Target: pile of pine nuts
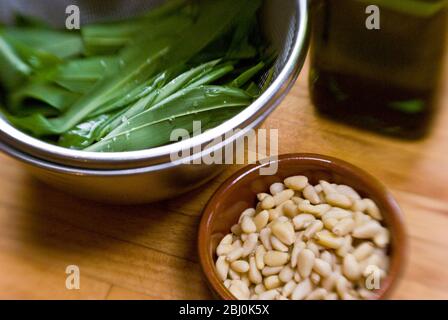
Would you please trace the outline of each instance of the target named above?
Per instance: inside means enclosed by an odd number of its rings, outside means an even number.
[[[244,300],[300,300],[375,299],[373,288],[366,285],[373,270],[383,279],[387,274],[389,262],[387,251],[389,243],[389,230],[382,225],[382,216],[375,202],[370,199],[363,198],[350,186],[332,184],[326,181],[321,181],[316,185],[311,185],[306,176],[293,176],[270,186],[270,193],[261,193],[257,195],[258,201],[256,208],[250,208],[241,213],[238,223],[231,228],[231,232],[222,239],[216,249],[216,271],[225,286],[237,299]]]

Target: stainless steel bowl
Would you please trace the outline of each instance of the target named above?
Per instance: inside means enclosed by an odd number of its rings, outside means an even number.
[[[244,111],[221,125],[191,139],[169,145],[142,151],[111,153],[95,153],[66,149],[40,141],[14,128],[4,119],[0,117],[0,150],[23,162],[27,170],[40,179],[72,194],[105,202],[122,203],[140,203],[156,201],[172,197],[193,189],[213,178],[222,170],[224,166],[200,164],[196,165],[174,163],[170,161],[170,155],[177,151],[205,149],[205,153],[222,149],[244,134],[245,130],[230,135],[212,148],[205,148],[213,141],[236,129],[256,129],[278,105],[293,85],[303,65],[306,56],[308,44],[308,0],[266,0],[261,15],[262,27],[266,37],[280,54],[276,62],[276,70],[274,79],[266,92]],[[25,0],[7,0],[1,3],[2,20],[8,20],[7,12],[20,11],[45,18],[49,11],[41,9],[45,4],[53,6],[51,12],[58,11],[53,7],[58,6],[63,13],[68,2],[79,5],[82,12],[88,12],[87,17],[83,17],[83,22],[94,21],[105,16],[94,9],[100,1],[39,0],[40,6],[29,6],[30,2]],[[131,8],[147,7],[162,2],[156,1],[133,0]],[[57,16],[53,23],[57,25],[62,23]],[[109,9],[108,13],[124,12]],[[201,155],[193,154],[191,160]],[[106,18],[117,17],[109,14]],[[265,81],[265,76],[259,82]]]

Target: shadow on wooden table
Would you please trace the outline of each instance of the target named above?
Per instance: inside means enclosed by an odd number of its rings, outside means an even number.
[[[127,206],[106,205],[76,198],[53,189],[30,177],[24,177],[21,195],[22,199],[14,200],[21,205],[20,210],[15,209],[19,214],[15,219],[17,238],[16,253],[27,256],[32,260],[52,266],[57,265],[64,273],[66,265],[78,265],[82,273],[110,284],[143,293],[153,298],[173,299],[180,298],[194,299],[208,296],[196,258],[196,232],[200,217],[166,210],[157,205]]]

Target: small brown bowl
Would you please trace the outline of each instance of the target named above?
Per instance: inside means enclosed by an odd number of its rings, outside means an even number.
[[[376,291],[379,299],[385,299],[390,293],[398,278],[404,264],[406,245],[406,240],[403,219],[399,206],[390,193],[377,179],[360,169],[346,162],[335,158],[314,154],[286,154],[278,157],[278,171],[276,175],[270,176],[259,176],[259,169],[269,164],[255,164],[244,167],[225,181],[210,199],[204,210],[199,229],[198,245],[200,262],[209,285],[215,295],[223,300],[235,300],[234,296],[230,293],[217,276],[215,268],[216,255],[215,250],[223,236],[229,233],[232,225],[236,223],[242,211],[248,208],[255,207],[257,200],[256,195],[261,192],[267,192],[271,183],[283,181],[287,177],[295,175],[306,175],[314,185],[322,179],[335,183],[349,185],[359,192],[361,196],[370,198],[376,202],[384,217],[384,221],[391,233],[390,258],[390,266],[388,276],[381,281],[381,288]]]

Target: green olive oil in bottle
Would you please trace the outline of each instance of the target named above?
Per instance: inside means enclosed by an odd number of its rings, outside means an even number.
[[[426,134],[436,111],[436,94],[443,65],[447,22],[447,0],[315,0],[312,7],[313,17],[313,34],[312,38],[310,84],[312,98],[318,110],[326,116],[390,135],[413,139],[422,137]]]

